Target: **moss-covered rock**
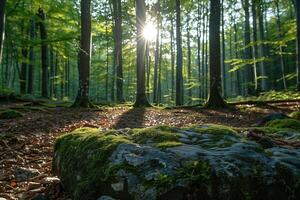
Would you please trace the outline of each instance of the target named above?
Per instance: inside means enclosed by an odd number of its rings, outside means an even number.
[[[279,120],[273,120],[267,123],[266,126],[269,127],[274,128],[287,129],[300,130],[300,122],[299,120],[291,119],[281,119]]]
[[[0,111],[0,119],[12,119],[20,117],[24,116],[23,115],[23,114],[17,111],[8,109],[9,110],[6,110]]]
[[[277,146],[270,148],[263,148],[263,146],[240,135],[230,127],[209,124],[211,125],[195,125],[183,128],[179,128],[164,126],[153,127],[144,129],[131,129],[113,130],[102,132],[98,129],[84,128],[78,129],[57,139],[55,146],[55,154],[53,162],[53,168],[60,177],[63,185],[72,195],[75,200],[93,200],[103,196],[108,196],[118,199],[188,199],[192,197],[198,199],[299,199],[300,181],[300,149],[294,149]]]

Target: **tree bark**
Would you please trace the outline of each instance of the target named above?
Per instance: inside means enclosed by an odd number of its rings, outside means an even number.
[[[40,36],[42,43],[41,50],[42,68],[42,84],[41,93],[42,97],[47,98],[48,98],[48,55],[47,36],[47,32],[45,24],[45,16],[44,11],[40,8],[39,7],[38,14],[38,15],[40,19],[39,25],[40,29]]]
[[[5,36],[5,14],[6,0],[1,0],[0,3],[0,63],[1,65],[3,51],[3,47]]]
[[[176,72],[176,105],[179,106],[183,105],[183,93],[182,95],[183,89],[182,70],[182,45],[181,26],[181,9],[180,0],[176,0],[176,43],[177,47]]]
[[[28,75],[28,86],[27,91],[29,94],[33,94],[33,90],[34,76],[35,56],[34,50],[34,46],[35,45],[31,44],[29,48],[29,58]],[[30,21],[31,25],[30,30],[30,40],[32,44],[34,42],[35,38],[35,23],[34,16]]]
[[[245,29],[244,36],[245,48],[244,57],[246,61],[249,61],[253,59],[252,53],[250,45],[251,41],[250,20],[250,14],[249,9],[250,5],[249,4],[249,0],[242,0],[242,4],[245,14]],[[249,64],[251,65],[246,65],[246,69],[244,71],[246,72],[245,76],[246,80],[246,93],[247,95],[251,95],[254,94],[254,84],[255,80],[254,75],[254,69],[253,65]]]
[[[79,60],[79,88],[77,96],[75,101],[73,105],[75,107],[92,107],[92,105],[89,100],[89,87],[90,69],[91,47],[91,1],[89,0],[81,0],[81,37],[80,41]]]
[[[205,106],[211,108],[222,108],[226,107],[226,104],[221,95],[221,63],[220,40],[220,33],[221,9],[220,0],[211,0],[210,10],[209,31],[209,45],[210,73],[210,87],[208,100]]]
[[[295,0],[295,5],[297,24],[297,88],[300,92],[300,2],[297,0]]]
[[[116,70],[116,92],[117,102],[122,103],[126,100],[124,100],[123,91],[123,69],[122,50],[122,9],[121,0],[113,0],[114,22],[115,20],[114,29],[114,67]]]
[[[137,59],[136,63],[137,71],[137,81],[136,100],[134,104],[134,107],[149,107],[150,105],[148,101],[146,93],[145,80],[145,55],[146,41],[144,37],[143,36],[143,28],[145,24],[146,20],[146,9],[145,0],[136,0],[136,13],[137,41]]]

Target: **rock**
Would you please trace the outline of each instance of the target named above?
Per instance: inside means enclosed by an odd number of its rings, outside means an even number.
[[[48,200],[48,199],[44,194],[38,193],[40,194],[36,194],[32,199],[33,200]]]
[[[15,170],[15,176],[17,181],[25,181],[29,180],[29,179],[39,175],[41,173],[38,170],[30,168],[17,167]]]
[[[102,196],[97,199],[98,200],[115,200],[115,199],[109,196]]]
[[[179,129],[174,129],[165,127],[146,129],[142,131],[136,130],[127,131],[125,135],[123,131],[111,131],[100,133],[91,132],[90,136],[86,130],[77,131],[59,138],[55,145],[55,156],[53,162],[54,169],[58,174],[65,189],[71,193],[74,200],[88,199],[139,199],[144,200],[167,199],[177,200],[182,199],[232,199],[276,199],[281,200],[289,198],[300,199],[300,186],[297,181],[300,180],[300,148],[288,148],[273,144],[271,139],[260,136],[257,140],[248,134],[244,136],[237,133],[229,127],[210,125],[196,125]],[[163,148],[157,146],[163,142],[181,142],[180,145]],[[290,138],[293,134],[285,134]],[[174,136],[170,135],[173,131]]]
[[[60,180],[58,177],[45,177],[42,181],[43,184],[57,183],[61,181]]]

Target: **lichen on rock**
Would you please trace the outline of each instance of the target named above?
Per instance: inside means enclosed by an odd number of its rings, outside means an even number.
[[[103,132],[97,129],[85,128],[76,130],[57,139],[55,146],[55,154],[53,164],[54,169],[59,176],[65,189],[70,192],[75,200],[80,199],[97,199],[105,197],[116,199],[144,199],[148,200],[161,199],[195,199],[199,198],[206,199],[300,199],[300,149],[275,146],[266,148],[255,141],[249,139],[230,127],[209,124],[207,125],[194,125],[182,128],[160,126],[142,129],[130,129],[112,130]]]

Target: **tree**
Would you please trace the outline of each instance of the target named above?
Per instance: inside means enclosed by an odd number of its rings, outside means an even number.
[[[181,26],[181,9],[180,0],[176,0],[176,43],[177,47],[176,72],[176,105],[178,106],[183,105],[183,87],[182,68],[182,45]]]
[[[39,8],[37,16],[39,17],[39,24],[38,22],[40,29],[40,37],[42,42],[41,49],[42,67],[42,84],[41,93],[42,97],[47,98],[48,98],[48,55],[47,36],[47,32],[45,22],[45,18],[46,20],[45,14],[42,8]]]
[[[3,51],[3,47],[5,34],[5,14],[6,0],[1,0],[0,3],[0,63],[1,65]]]
[[[121,0],[113,0],[113,11],[115,24],[114,27],[114,67],[116,70],[116,77],[117,75],[116,81],[117,97],[117,101],[120,103],[124,102],[123,89],[123,70],[122,51],[122,9]]]
[[[146,9],[145,0],[136,0],[136,18],[137,38],[137,58],[136,62],[137,72],[137,77],[136,96],[136,100],[134,104],[135,107],[147,107],[151,105],[148,101],[146,93],[145,80],[145,55],[146,41],[144,37],[143,36],[143,29],[145,25],[146,19]]]
[[[300,92],[300,4],[299,0],[295,0],[296,15],[297,27],[297,88]]]
[[[221,63],[220,40],[220,29],[221,7],[220,0],[211,0],[210,10],[209,29],[209,49],[210,71],[210,82],[209,95],[208,100],[206,104],[206,107],[213,108],[222,108],[226,107],[226,103],[223,99],[221,95]]]
[[[90,69],[91,47],[91,13],[90,9],[91,5],[91,1],[89,0],[81,0],[81,36],[80,41],[79,60],[79,64],[78,68],[79,72],[79,87],[76,99],[73,105],[73,107],[92,107],[92,105],[89,100],[89,87]]]
[[[248,62],[253,58],[250,44],[251,42],[250,20],[250,13],[249,9],[250,5],[249,4],[249,0],[242,0],[242,4],[245,14],[245,23],[244,42],[245,48],[244,55],[245,61]],[[253,65],[249,64],[247,65],[246,66],[246,73],[245,75],[247,79],[246,80],[247,87],[246,88],[246,94],[250,95],[253,94],[254,94],[254,89],[253,85],[256,81],[254,75],[254,69]]]

